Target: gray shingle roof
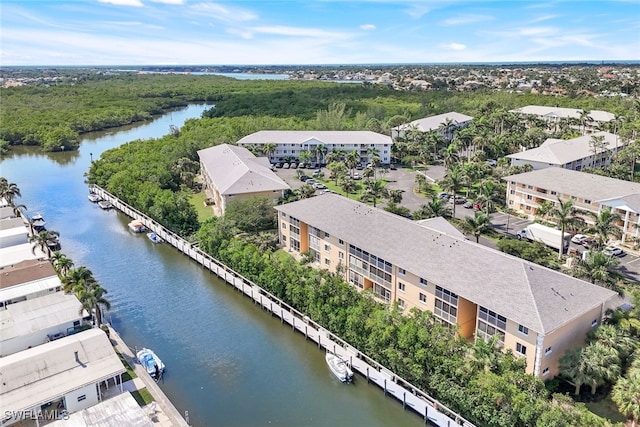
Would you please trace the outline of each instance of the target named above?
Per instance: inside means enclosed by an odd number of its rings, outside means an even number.
[[[281,178],[271,171],[268,158],[257,158],[245,148],[226,144],[222,144],[198,151],[198,154],[206,172],[215,183],[220,193],[224,195],[239,194],[283,190],[290,188]]]
[[[543,106],[530,105],[509,111],[517,113],[537,115],[543,117],[549,117],[570,118],[579,119],[583,110],[570,108]],[[608,122],[615,119],[615,114],[600,110],[588,110],[589,112],[588,116],[593,120],[597,122]]]
[[[262,144],[266,143],[289,144],[302,144],[308,140],[315,139],[324,144],[372,144],[376,145],[383,144],[391,144],[392,140],[389,136],[369,131],[287,131],[263,130],[246,136],[237,142],[238,145],[249,144]]]
[[[574,318],[616,296],[612,291],[480,245],[427,228],[401,217],[337,195],[324,195],[279,206],[276,209],[344,240],[455,293],[464,298],[498,313],[539,333],[548,334]]]
[[[502,177],[506,181],[511,181],[558,192],[594,201],[625,196],[633,194],[640,194],[640,184],[608,177],[583,172],[560,168],[546,168],[524,173]]]
[[[592,156],[593,152],[590,143],[592,136],[604,136],[604,140],[607,144],[607,149],[612,150],[619,146],[622,146],[622,141],[617,138],[616,135],[606,132],[598,132],[591,135],[587,135],[567,140],[549,138],[540,147],[531,149],[506,156],[513,159],[526,160],[559,165],[563,165],[578,160]]]
[[[455,124],[461,123],[473,120],[473,117],[455,112],[449,112],[416,120],[396,127],[393,129],[400,130],[408,129],[414,127],[424,132],[427,132],[431,130],[438,130],[441,125],[449,119]]]
[[[637,213],[640,213],[640,192],[636,193],[627,195],[620,197],[620,196],[607,199],[598,200],[601,204],[606,205],[620,207],[624,207],[628,209],[632,210]]]

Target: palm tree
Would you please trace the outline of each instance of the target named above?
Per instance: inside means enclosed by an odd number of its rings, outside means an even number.
[[[587,373],[590,379],[587,383],[591,385],[591,394],[595,395],[597,387],[606,383],[615,381],[620,375],[620,358],[616,349],[608,347],[601,343],[597,342],[584,347],[582,355],[588,367]]]
[[[299,152],[299,156],[298,156],[300,161],[308,165],[311,161],[312,155],[310,151],[308,150],[302,150]]]
[[[625,361],[633,352],[635,350],[636,342],[620,329],[610,324],[603,324],[594,329],[589,332],[587,339],[589,343],[599,342],[607,347],[613,348],[616,350],[621,361]]]
[[[544,220],[545,220],[553,208],[554,207],[554,203],[548,200],[544,200],[546,201],[541,202],[538,207],[536,211],[536,215],[540,217]]]
[[[371,180],[367,182],[365,191],[360,198],[365,201],[372,201],[375,208],[376,206],[378,197],[381,197],[384,191],[384,183],[380,180]]]
[[[402,194],[405,190],[397,189],[385,189],[383,193],[386,198],[392,203],[397,204],[401,203],[403,197]]]
[[[489,216],[485,213],[481,211],[477,211],[474,213],[474,217],[466,217],[462,225],[462,228],[465,233],[474,235],[478,244],[479,242],[479,236],[490,229],[490,221]]]
[[[453,167],[447,171],[443,179],[440,184],[444,190],[451,194],[453,199],[453,216],[455,219],[455,197],[463,184],[463,176],[458,167]]]
[[[69,270],[66,275],[62,278],[63,290],[66,293],[75,292],[80,289],[90,287],[92,284],[97,283],[92,273],[89,269],[84,266],[81,266],[74,269]]]
[[[298,200],[306,199],[314,196],[316,191],[314,187],[309,184],[305,184],[302,186],[297,190],[296,191]]]
[[[499,200],[501,192],[499,186],[491,179],[485,179],[481,184],[479,188],[478,194],[477,201],[482,207],[486,209],[486,213],[488,216],[491,212],[494,204]]]
[[[619,261],[611,257],[606,255],[601,251],[591,250],[584,259],[578,259],[573,268],[572,273],[574,276],[588,281],[591,283],[606,287],[617,292],[621,293],[621,289],[616,284],[617,275],[613,269],[618,265]]]
[[[0,199],[5,199],[9,205],[13,206],[13,202],[16,197],[21,197],[21,193],[19,188],[18,188],[17,184],[13,183],[9,183],[5,177],[0,177]]]
[[[13,208],[13,212],[16,217],[21,217],[23,209],[25,212],[27,209],[27,207],[25,205],[21,204],[17,205],[14,205]]]
[[[449,208],[443,200],[438,198],[435,198],[425,205],[422,205],[418,210],[414,212],[413,216],[416,220],[433,218],[437,217],[441,217],[448,218],[452,216],[451,208]]]
[[[268,142],[264,144],[263,144],[261,148],[261,150],[271,161],[271,156],[275,153],[276,149],[276,144],[272,142]]]
[[[573,200],[571,199],[564,202],[558,197],[557,199],[557,203],[549,213],[549,215],[555,219],[560,227],[561,232],[558,259],[560,260],[564,251],[565,245],[564,235],[567,228],[573,228],[578,226],[583,221],[576,216],[577,210],[573,205]]]
[[[559,362],[559,367],[560,373],[568,378],[572,382],[575,387],[574,395],[578,396],[582,385],[588,383],[591,379],[588,373],[588,368],[582,355],[583,351],[583,348],[575,348],[567,351],[562,357]]]
[[[51,257],[52,252],[50,248],[57,240],[60,234],[56,231],[50,230],[43,230],[36,234],[32,234],[29,238],[29,242],[34,244],[33,245],[32,251],[35,256],[36,253],[36,249],[40,248],[42,252],[46,252],[47,258]]]
[[[592,212],[587,212],[585,213],[594,220],[594,225],[587,227],[586,231],[588,232],[597,234],[598,238],[598,247],[602,247],[605,246],[610,236],[613,236],[617,238],[621,237],[623,231],[615,224],[622,220],[620,215],[612,211],[610,207],[607,206],[601,210],[597,215]]]
[[[327,147],[322,144],[319,144],[314,147],[313,151],[315,155],[316,161],[319,163],[323,163],[324,157],[327,151]]]
[[[611,398],[618,408],[620,412],[626,416],[631,418],[632,422],[631,426],[635,427],[640,420],[640,372],[634,372],[636,371],[630,373],[628,377],[619,379],[614,386],[611,394]]]
[[[474,343],[467,357],[467,363],[471,368],[472,371],[485,370],[483,371],[490,372],[497,368],[501,352],[500,348],[501,346],[500,342],[504,338],[499,334],[495,334],[487,339],[476,335]]]
[[[57,251],[53,253],[50,259],[54,267],[61,276],[65,277],[73,265],[73,261],[60,252],[61,251]]]
[[[346,166],[350,171],[352,175],[353,173],[353,169],[357,167],[360,162],[360,158],[358,153],[357,150],[354,150],[349,152],[346,156],[344,161]]]
[[[356,189],[356,184],[351,178],[347,177],[342,177],[338,182],[338,184],[342,190],[346,193],[348,198],[350,193],[354,192]]]
[[[108,292],[95,282],[88,287],[79,289],[76,293],[76,295],[81,303],[80,314],[83,310],[87,310],[90,313],[95,313],[95,319],[98,326],[102,325],[102,306],[108,311],[111,307],[110,303],[104,296]]]
[[[590,115],[590,111],[586,110],[581,110],[580,114],[579,121],[582,126],[583,132],[582,130],[583,135],[586,134],[586,129],[587,123],[593,122],[593,118]]]

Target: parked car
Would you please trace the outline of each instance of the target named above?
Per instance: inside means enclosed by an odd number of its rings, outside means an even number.
[[[283,168],[283,164],[282,162],[278,162],[276,165],[276,168]]]
[[[358,164],[356,167],[357,170],[362,170],[364,169],[364,165],[362,164]]]
[[[290,168],[294,169],[298,168],[298,164],[296,162],[292,162],[290,165]]]
[[[623,250],[621,248],[613,246],[607,246],[603,249],[603,253],[608,256],[615,256],[620,257],[624,255],[625,254]]]
[[[321,171],[320,169],[316,169],[312,174],[313,177],[318,177],[320,175]]]
[[[397,166],[393,163],[391,164],[390,165],[390,169],[392,170],[396,170],[397,168]]]
[[[362,178],[358,172],[355,172],[352,177],[352,179],[357,180],[361,180]]]
[[[571,242],[578,244],[582,244],[582,241],[588,238],[586,235],[580,234],[576,234],[571,238]]]
[[[463,204],[463,207],[469,209],[473,208],[473,203],[472,203],[468,201]]]
[[[589,249],[595,246],[596,242],[593,238],[587,237],[580,242],[581,245],[586,248]]]
[[[486,160],[486,162],[489,166],[494,167],[498,166],[497,165],[497,161],[493,159],[488,159],[490,160]]]
[[[449,199],[450,197],[450,195],[449,194],[445,192],[442,192],[438,194],[437,197],[441,199]]]
[[[299,178],[300,181],[305,182],[310,179],[310,177],[306,175],[301,175]]]
[[[465,198],[461,196],[455,196],[454,203],[457,204],[463,204],[467,202],[466,198]]]
[[[290,168],[290,164],[288,163],[284,163],[283,168],[288,169]]]
[[[324,184],[316,182],[316,183],[313,184],[314,188],[319,189],[325,189],[327,188]]]
[[[298,168],[304,168],[308,165],[306,163],[302,162],[301,161],[298,165]]]

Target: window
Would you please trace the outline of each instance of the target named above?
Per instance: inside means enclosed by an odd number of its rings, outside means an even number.
[[[283,230],[286,230],[287,228],[285,221],[284,223],[283,221],[281,226]]]
[[[524,335],[528,335],[529,330],[528,329],[528,328],[522,325],[519,325],[518,327],[518,331]]]
[[[285,243],[286,243],[286,236],[282,236],[282,242]]]
[[[400,299],[396,300],[398,301],[398,307],[403,310],[404,310],[405,306],[405,304],[404,300]]]
[[[587,199],[585,199],[584,202],[586,204],[591,204],[592,202],[591,200]]]
[[[555,191],[550,191],[551,196],[552,195],[556,195],[558,193]]]
[[[330,263],[330,259],[326,258],[325,257],[324,264],[328,266],[329,266],[331,262]]]
[[[549,347],[545,349],[545,355],[548,355],[552,353],[552,347]]]
[[[339,239],[339,244],[344,245],[344,241],[341,239]]]
[[[74,327],[79,327],[80,325],[80,321],[78,320],[76,321],[74,321],[73,324]]]
[[[324,234],[325,238],[329,238],[330,236],[330,234],[326,232],[324,232]]]
[[[343,252],[339,252],[338,257],[341,260],[345,259],[344,258],[344,254]]]
[[[326,252],[330,252],[330,245],[326,244],[324,245],[324,249]]]
[[[426,279],[422,278],[420,278],[420,284],[426,286],[428,285],[428,283]]]
[[[527,200],[532,200],[533,196],[532,198],[532,195],[527,195]]]
[[[77,397],[77,401],[80,402],[84,400],[86,400],[86,395],[81,395]]]
[[[406,270],[402,268],[399,268],[398,270],[398,274],[400,275],[404,275],[403,276],[406,274]]]
[[[405,292],[405,284],[401,282],[398,282],[398,287],[399,291],[404,292]]]
[[[526,355],[527,347],[521,344],[522,343],[517,343],[516,346],[516,352],[521,355]]]
[[[531,185],[527,185],[527,189],[533,189],[533,186]]]
[[[597,323],[597,319],[594,319],[591,324],[591,327],[593,327],[597,326],[598,322]]]
[[[543,376],[545,376],[549,374],[549,368],[545,368],[542,372]]]
[[[419,297],[420,302],[425,303],[427,302],[427,298],[425,294],[421,293],[420,292]]]
[[[510,190],[510,194],[513,195],[515,194],[515,190]]]

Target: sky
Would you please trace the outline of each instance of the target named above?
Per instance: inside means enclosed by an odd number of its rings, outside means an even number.
[[[277,0],[0,0],[0,66],[42,65],[292,65],[495,62],[640,60],[640,0],[541,1],[529,0],[496,1],[422,0]]]

